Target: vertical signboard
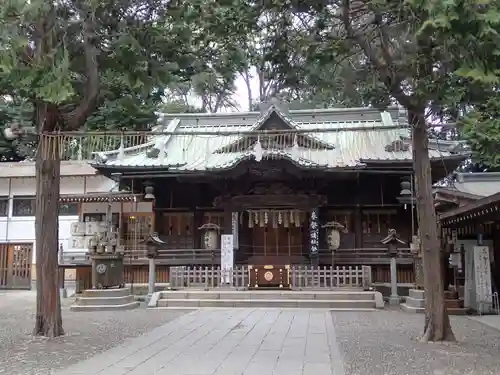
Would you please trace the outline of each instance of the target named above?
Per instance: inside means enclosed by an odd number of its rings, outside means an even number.
[[[232,284],[232,275],[234,260],[234,246],[233,235],[221,235],[221,282],[224,284]]]
[[[481,314],[490,311],[492,304],[492,288],[491,279],[490,256],[488,246],[474,246],[474,271],[477,311]]]

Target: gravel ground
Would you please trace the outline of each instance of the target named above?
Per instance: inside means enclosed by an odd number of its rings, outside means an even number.
[[[344,357],[346,375],[500,375],[500,332],[465,317],[452,317],[452,324],[458,343],[421,343],[417,340],[423,328],[423,315],[407,314],[393,309],[375,312],[332,312],[339,345]],[[138,336],[178,317],[187,311],[163,310],[145,311],[144,305],[133,311],[115,312],[70,312],[68,308],[73,299],[63,299],[63,322],[67,335],[56,339],[33,338],[30,333],[33,327],[35,306],[35,293],[22,291],[0,292],[0,374],[19,375],[49,375],[60,369],[117,345],[129,338]]]
[[[66,332],[65,336],[54,339],[32,337],[31,333],[34,325],[35,307],[35,293],[31,291],[9,291],[0,293],[0,374],[19,375],[50,375],[58,369],[63,368],[121,343],[129,337],[136,337],[180,316],[187,311],[162,310],[148,311],[142,306],[134,310],[118,312],[69,312],[69,306],[73,300],[69,298],[63,300],[63,325]]]
[[[457,343],[420,343],[417,338],[422,334],[424,315],[409,314],[393,310],[373,312],[336,312],[332,313],[338,342],[344,357],[346,375],[473,375],[500,374],[500,332],[465,317],[451,317],[453,330],[457,339]]]

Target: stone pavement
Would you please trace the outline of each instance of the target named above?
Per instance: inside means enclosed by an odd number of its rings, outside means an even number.
[[[188,314],[149,333],[61,371],[57,375],[209,375],[265,375],[269,374],[306,375],[344,375],[343,362],[337,345],[333,323],[329,311],[307,310],[265,309],[204,309]]]

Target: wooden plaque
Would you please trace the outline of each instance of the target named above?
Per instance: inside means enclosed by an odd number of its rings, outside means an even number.
[[[251,265],[248,267],[249,271],[249,283],[248,287],[251,289],[265,288],[270,289],[288,289],[291,287],[290,282],[290,265],[282,265],[278,266],[274,265]]]

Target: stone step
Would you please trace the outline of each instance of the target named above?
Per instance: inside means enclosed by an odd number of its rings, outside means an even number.
[[[198,300],[308,300],[326,301],[347,300],[375,300],[374,292],[350,291],[325,291],[321,292],[317,291],[253,291],[162,291],[159,299],[180,299],[187,300],[191,299]]]
[[[157,303],[157,307],[184,307],[188,308],[219,307],[267,307],[271,308],[275,307],[284,308],[322,308],[333,309],[337,308],[350,309],[375,309],[376,305],[374,300],[317,300],[271,299],[231,299],[227,300],[221,299],[159,299]]]
[[[458,293],[454,291],[445,291],[444,293],[445,299],[450,300],[454,300],[458,299]]]
[[[109,311],[130,310],[136,308],[140,306],[139,302],[134,301],[126,304],[118,305],[74,305],[70,306],[70,311]]]
[[[75,300],[75,304],[83,306],[96,305],[98,306],[103,305],[125,305],[129,303],[134,301],[134,296],[128,295],[129,296],[109,297],[77,297]]]
[[[416,299],[411,297],[407,297],[405,301],[405,303],[409,306],[417,308],[424,308],[425,306],[425,299]]]
[[[425,308],[421,307],[416,307],[406,304],[408,303],[402,303],[401,306],[402,310],[409,313],[425,313]],[[468,309],[464,308],[447,308],[448,314],[451,315],[466,315],[468,311]]]
[[[446,299],[445,302],[446,306],[448,310],[453,309],[458,309],[462,307],[462,301],[458,299]]]
[[[424,307],[418,307],[407,304],[409,303],[404,303],[400,305],[400,306],[403,311],[410,313],[424,313],[425,310]]]
[[[409,292],[409,297],[415,299],[424,299],[425,297],[424,290],[410,289]]]
[[[113,289],[88,289],[83,291],[82,296],[85,297],[90,297],[94,298],[99,297],[122,297],[127,296],[131,294],[131,292],[130,288],[115,288]]]
[[[414,307],[420,308],[424,308],[425,306],[425,299],[417,299],[409,297],[407,297],[405,301],[407,305]],[[448,309],[455,308],[461,308],[462,306],[462,301],[457,299],[453,299],[453,300],[446,299],[445,302],[446,306]]]

